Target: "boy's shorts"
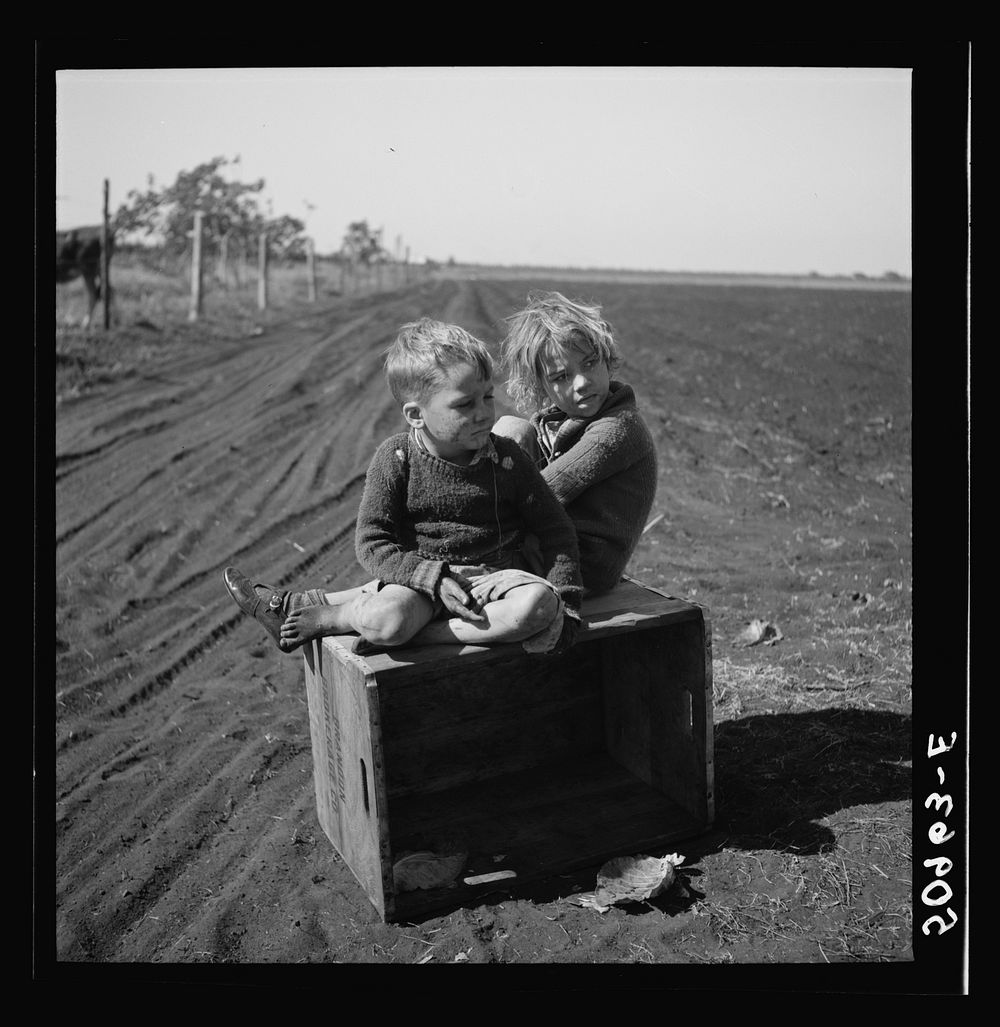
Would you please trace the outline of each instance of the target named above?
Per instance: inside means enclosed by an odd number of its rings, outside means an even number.
[[[565,610],[565,606],[555,586],[545,578],[518,568],[497,569],[484,565],[450,565],[450,570],[471,582],[471,594],[483,604],[501,599],[515,587],[528,584],[540,584],[546,586],[556,597],[558,605],[556,614],[550,624],[539,633],[522,641],[522,646],[527,652],[542,653],[550,651],[556,644],[562,632]],[[387,583],[379,578],[362,585],[362,591],[372,593],[380,591]],[[435,600],[432,620],[450,616],[441,600]]]

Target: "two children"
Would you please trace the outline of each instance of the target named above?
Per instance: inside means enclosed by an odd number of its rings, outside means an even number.
[[[356,550],[359,561],[377,580],[344,592],[289,593],[251,582],[235,568],[226,569],[225,582],[236,603],[262,623],[282,649],[289,652],[314,637],[355,632],[361,637],[354,651],[411,644],[521,642],[528,651],[547,652],[567,647],[575,631],[582,594],[577,541],[572,523],[528,456],[513,440],[491,435],[494,416],[492,361],[485,345],[460,328],[425,319],[404,326],[385,359],[387,382],[410,428],[381,443],[369,467],[357,521]],[[539,574],[530,572],[521,553],[527,531],[537,539]]]
[[[559,652],[571,645],[579,626],[578,611],[583,592],[603,592],[617,583],[641,533],[656,490],[656,453],[629,386],[610,378],[621,359],[609,325],[601,319],[599,307],[574,303],[557,292],[534,297],[527,308],[509,319],[510,329],[502,348],[510,396],[530,418],[503,417],[494,425],[492,362],[485,346],[461,328],[426,319],[404,326],[386,358],[386,378],[410,428],[380,445],[369,468],[358,517],[356,541],[358,560],[377,580],[344,592],[285,592],[251,581],[234,568],[225,570],[226,585],[239,607],[259,620],[285,652],[323,635],[357,632],[356,652],[408,644],[521,642],[528,652]]]

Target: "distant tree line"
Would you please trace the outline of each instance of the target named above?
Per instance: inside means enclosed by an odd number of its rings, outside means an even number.
[[[220,156],[180,173],[172,185],[158,189],[152,175],[148,177],[146,191],[131,190],[112,219],[112,229],[120,245],[137,240],[161,247],[170,257],[180,257],[190,250],[195,211],[201,211],[204,237],[216,243],[225,238],[246,253],[254,252],[261,234],[266,232],[270,251],[278,258],[292,261],[305,259],[307,244],[304,221],[289,215],[274,216],[261,210],[261,195],[265,179],[247,183],[229,180],[221,172],[226,166],[239,164],[240,157],[229,160]],[[382,230],[371,229],[366,220],[349,223],[340,249],[333,259],[343,263],[372,265],[392,261],[393,257],[382,245]]]
[[[906,277],[892,270],[887,270],[882,274],[881,279],[885,281],[900,282],[909,281]],[[878,276],[870,276],[863,272],[857,271],[852,273],[851,277],[856,280],[879,280]],[[844,277],[840,275],[824,276],[819,274],[819,272],[813,270],[808,273],[808,277],[812,278],[833,277]]]
[[[248,247],[255,246],[260,233],[266,232],[276,254],[293,259],[305,255],[304,221],[287,215],[276,217],[265,215],[260,206],[260,194],[266,184],[263,179],[247,183],[226,180],[220,172],[224,166],[239,163],[239,156],[230,162],[222,157],[217,157],[188,171],[181,171],[172,185],[158,190],[151,174],[148,179],[146,191],[131,190],[113,218],[112,225],[116,237],[124,241],[138,238],[161,246],[169,255],[178,256],[189,248],[195,210],[203,213],[203,230],[209,239],[220,240],[224,237]]]
[[[394,259],[391,253],[382,246],[382,229],[374,230],[368,226],[367,219],[350,223],[339,252],[336,256],[344,262],[369,265],[390,262]]]

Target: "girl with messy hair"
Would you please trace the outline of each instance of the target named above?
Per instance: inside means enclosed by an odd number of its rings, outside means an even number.
[[[503,416],[494,424],[493,433],[514,439],[533,460],[574,524],[578,535],[582,577],[588,595],[607,591],[619,581],[639,539],[654,499],[657,481],[657,462],[652,437],[639,412],[632,387],[612,376],[623,361],[611,327],[601,316],[601,307],[571,300],[558,292],[530,294],[527,307],[506,319],[509,330],[501,345],[501,360],[507,373],[506,392],[526,417]]]

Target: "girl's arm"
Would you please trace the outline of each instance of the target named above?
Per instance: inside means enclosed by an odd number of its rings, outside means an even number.
[[[588,425],[579,439],[567,450],[542,469],[542,476],[553,493],[564,506],[589,487],[631,466],[645,452],[647,440],[640,421],[632,413],[623,416],[600,418]]]
[[[356,531],[356,553],[359,561],[369,573],[388,583],[404,585],[433,599],[437,598],[441,580],[448,572],[448,563],[423,558],[415,551],[406,547],[401,541],[407,497],[406,442],[399,444],[398,440],[387,440],[376,452],[369,467],[358,513]]]

